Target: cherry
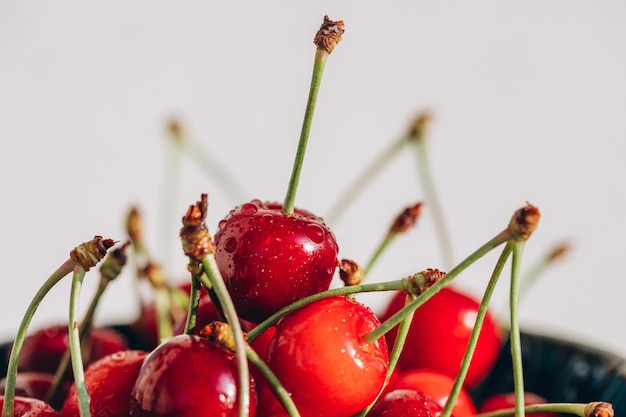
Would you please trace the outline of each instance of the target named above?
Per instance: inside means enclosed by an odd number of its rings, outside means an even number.
[[[438,417],[442,411],[442,407],[432,398],[422,392],[409,389],[397,389],[383,395],[372,408],[367,415],[367,417]]]
[[[369,308],[354,299],[343,296],[334,296],[313,301],[283,317],[276,325],[276,333],[268,345],[267,364],[289,393],[302,416],[349,417],[359,412],[375,399],[383,385],[388,366],[387,346],[383,337],[371,343],[366,343],[363,338],[381,323]],[[262,392],[260,409],[265,416],[277,411],[276,404],[264,397]]]
[[[447,286],[442,289],[422,306],[415,311],[403,350],[398,362],[398,367],[403,370],[421,368],[427,368],[440,371],[452,377],[456,376],[466,349],[480,304],[473,298],[457,289]],[[488,372],[494,364],[500,352],[502,345],[501,331],[497,322],[488,312],[485,318],[474,354],[464,384],[468,389],[474,387]],[[391,300],[381,317],[383,321],[401,309],[405,303],[405,293],[397,293]],[[396,334],[395,330],[388,333],[388,343],[392,346]]]
[[[49,373],[37,372],[19,372],[16,377],[15,390],[15,395],[25,397],[36,398],[45,402],[49,391],[54,381],[54,375]],[[49,404],[56,409],[60,409],[63,401],[68,393],[70,386],[69,381],[61,381],[60,391],[58,396],[61,401],[50,401]],[[6,379],[5,377],[0,383],[0,392],[4,392]]]
[[[447,375],[437,371],[426,369],[414,369],[411,370],[396,372],[390,382],[386,389],[387,392],[399,389],[409,389],[422,392],[428,395],[438,403],[443,408],[452,389],[454,383],[454,379]],[[452,413],[455,417],[472,417],[477,413],[472,399],[466,390],[462,388],[453,408]]]
[[[224,417],[237,415],[237,381],[238,377],[236,361],[234,354],[205,338],[195,335],[177,335],[161,344],[146,357],[136,380],[131,398],[131,415],[138,417],[152,417],[170,415],[181,417]],[[250,416],[254,417],[256,409],[256,392],[251,382],[251,399]]]
[[[128,417],[130,412],[130,396],[144,359],[148,353],[140,350],[124,350],[106,356],[92,363],[85,371],[85,386],[90,396],[90,409],[93,417]],[[72,385],[62,408],[62,416],[67,417],[80,417],[79,400],[75,385]]]
[[[22,372],[36,372],[55,373],[63,356],[69,345],[68,329],[67,325],[53,325],[38,330],[25,338],[19,358],[18,367]],[[89,355],[84,361],[85,366],[98,359],[111,353],[127,349],[127,341],[121,333],[109,328],[92,328],[89,333],[91,339],[89,343]],[[67,378],[71,378],[71,369],[68,368]]]
[[[306,211],[296,209],[291,215],[281,211],[282,207],[279,203],[263,203],[258,200],[253,200],[236,208],[220,223],[215,238],[216,250],[215,259],[240,316],[254,323],[258,323],[285,306],[302,298],[328,289],[337,265],[338,248],[334,235],[324,223],[322,219]]]
[[[508,409],[515,408],[515,393],[511,392],[503,393],[494,394],[483,401],[479,408],[479,412],[482,413],[504,409]],[[525,390],[524,395],[524,404],[526,405],[543,404],[549,402],[541,396]],[[559,413],[534,413],[533,416],[538,417],[558,417]]]
[[[48,404],[41,400],[33,398],[27,397],[15,396],[14,411],[13,417],[59,417],[58,412]],[[4,405],[4,396],[0,396],[0,407]]]

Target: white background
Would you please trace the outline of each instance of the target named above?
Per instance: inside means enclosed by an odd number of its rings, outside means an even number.
[[[541,208],[541,226],[526,246],[523,262],[527,270],[554,244],[567,239],[574,251],[546,272],[521,304],[522,327],[569,337],[626,355],[626,282],[623,270],[626,190],[623,184],[626,150],[624,114],[626,109],[626,4],[619,1],[567,1],[387,2],[243,2],[0,2],[0,316],[0,338],[12,338],[25,308],[43,281],[64,261],[73,247],[97,234],[123,241],[125,214],[131,204],[138,204],[145,216],[146,237],[152,250],[176,280],[185,276],[185,262],[176,233],[185,208],[207,191],[210,201],[209,226],[214,230],[217,223],[237,203],[216,181],[185,156],[177,190],[163,197],[168,155],[167,120],[178,116],[194,139],[238,177],[249,198],[283,201],[299,134],[315,51],[312,39],[325,14],[345,21],[345,37],[330,58],[325,71],[296,204],[323,216],[360,171],[402,133],[418,111],[430,110],[434,117],[428,144],[434,177],[454,241],[457,262],[504,228],[515,210],[529,201]],[[413,154],[404,152],[382,173],[334,227],[342,256],[365,264],[393,217],[403,207],[423,198]],[[427,205],[416,229],[397,240],[371,273],[370,282],[400,278],[428,267],[444,267]],[[101,323],[131,321],[137,313],[129,272],[114,283],[97,314]],[[68,279],[52,291],[34,318],[37,325],[67,318]],[[457,284],[480,297],[498,255],[495,251],[457,278]],[[506,311],[507,274],[499,284],[493,308],[498,315]],[[96,270],[88,273],[83,291],[85,304],[98,279]],[[363,297],[378,312],[386,296]]]

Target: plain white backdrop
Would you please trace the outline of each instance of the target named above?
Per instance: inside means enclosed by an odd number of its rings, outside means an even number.
[[[624,120],[626,105],[626,4],[618,1],[560,1],[544,2],[356,2],[94,2],[0,2],[0,308],[0,338],[12,338],[27,305],[43,281],[66,259],[72,247],[97,235],[124,241],[124,218],[131,204],[139,205],[145,217],[145,234],[152,251],[176,280],[185,278],[185,262],[177,236],[181,215],[203,192],[209,193],[211,229],[237,203],[217,181],[185,154],[180,172],[167,174],[171,154],[166,127],[170,117],[180,118],[190,136],[239,179],[248,198],[283,201],[303,116],[315,50],[311,41],[325,14],[345,21],[346,33],[326,66],[296,204],[323,217],[352,180],[393,141],[403,134],[414,114],[427,109],[434,115],[428,145],[434,177],[454,242],[455,260],[459,261],[504,228],[514,211],[529,201],[539,207],[543,216],[538,230],[526,246],[523,263],[526,271],[557,242],[569,241],[573,252],[546,272],[521,303],[521,327],[570,338],[626,355],[626,283],[624,272],[626,130]],[[423,198],[413,154],[405,151],[375,179],[334,228],[342,256],[365,264],[398,210]],[[371,273],[370,281],[396,279],[429,267],[444,269],[428,204],[416,229],[396,240]],[[138,314],[129,272],[113,284],[97,314],[100,323],[129,322]],[[53,290],[35,315],[35,325],[67,319],[69,278]],[[481,294],[499,254],[494,251],[454,281],[477,297]],[[504,317],[508,287],[506,274],[496,290],[493,310]],[[88,274],[83,289],[85,304],[99,277],[95,269]],[[362,297],[377,311],[384,305],[386,295]],[[165,196],[166,177],[177,187]]]

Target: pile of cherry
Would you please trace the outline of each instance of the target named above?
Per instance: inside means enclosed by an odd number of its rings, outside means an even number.
[[[509,334],[519,334],[514,319],[509,330],[495,321],[482,303],[448,285],[451,279],[489,250],[506,243],[504,254],[515,256],[515,245],[528,240],[539,219],[539,211],[530,204],[517,211],[504,231],[447,274],[432,268],[400,280],[381,283],[364,283],[366,275],[356,262],[339,258],[339,244],[323,219],[293,204],[316,94],[324,64],[343,33],[343,22],[326,18],[315,38],[317,49],[311,92],[289,190],[283,204],[253,200],[237,206],[220,222],[213,236],[205,224],[208,204],[206,194],[184,213],[180,235],[191,279],[177,285],[169,283],[145,248],[138,211],[131,210],[128,219],[128,242],[119,245],[98,236],[74,249],[69,258],[44,284],[31,303],[11,350],[2,398],[2,417],[28,416],[103,417],[266,417],[299,416],[308,417],[397,416],[470,417],[495,410],[522,417],[527,404],[527,411],[570,412],[583,417],[612,417],[610,403],[577,404],[540,408],[545,399],[528,392],[502,393],[476,405],[469,393],[489,374]],[[139,298],[143,309],[135,322],[122,328],[93,328],[93,316],[100,294],[125,266],[128,251],[132,250],[138,281],[152,290],[148,297]],[[60,279],[73,272],[69,322],[27,332],[28,324],[47,291]],[[76,301],[84,273],[99,264],[102,285],[84,319],[76,318]],[[353,295],[364,291],[396,291],[385,311],[380,317]],[[393,234],[414,223],[419,205],[402,212],[392,229]],[[345,282],[345,287],[329,289],[336,274]]]

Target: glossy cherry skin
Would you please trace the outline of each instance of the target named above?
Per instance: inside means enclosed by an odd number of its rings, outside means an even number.
[[[397,366],[402,370],[426,368],[440,371],[454,378],[458,372],[463,355],[464,356],[475,321],[479,305],[477,300],[449,286],[443,288],[429,300],[415,311],[408,335]],[[475,386],[489,371],[495,363],[502,346],[502,334],[498,324],[489,311],[485,318],[478,341],[464,384],[469,389]],[[386,311],[381,315],[381,322],[402,308],[405,302],[405,293],[397,293],[391,300]],[[387,333],[390,347],[395,339],[395,330]]]
[[[181,417],[224,417],[237,416],[237,404],[238,378],[236,360],[233,353],[202,337],[195,335],[178,335],[162,343],[146,357],[136,380],[131,399],[131,416],[152,417],[172,416]],[[251,379],[250,405],[250,416],[254,417],[256,410],[256,392]]]
[[[38,372],[18,372],[15,383],[15,395],[19,396],[39,399],[45,401],[54,380],[54,374]],[[58,400],[50,401],[49,404],[56,409],[60,409],[64,400],[66,397],[71,384],[67,381],[61,381],[61,386],[59,391]],[[0,382],[0,393],[5,391],[6,378],[3,378]]]
[[[367,415],[367,417],[437,417],[441,414],[442,408],[436,401],[427,395],[419,391],[404,389],[398,389],[389,392],[380,397]]]
[[[302,298],[328,289],[337,265],[338,248],[334,235],[319,217],[305,211],[296,209],[292,216],[281,212],[281,204],[263,203],[257,199],[235,208],[220,224],[215,237],[216,250],[215,257],[219,268],[240,316],[254,323],[258,323],[285,306]]]
[[[92,417],[128,417],[130,412],[130,396],[144,359],[149,352],[138,350],[125,350],[108,355],[91,364],[85,371],[85,385],[90,397],[90,408]],[[80,417],[79,404],[76,386],[72,385],[62,408],[62,416],[67,417]]]
[[[387,345],[383,337],[371,343],[366,343],[363,338],[380,324],[377,318],[368,307],[352,298],[337,296],[314,301],[288,314],[276,324],[276,333],[268,345],[267,363],[288,392],[303,417],[349,417],[359,412],[375,399],[383,385],[388,365]],[[277,411],[275,406],[269,404],[262,398],[263,415],[269,415]]]
[[[68,325],[54,325],[46,327],[28,335],[24,341],[18,362],[18,369],[22,372],[36,372],[55,373],[63,356],[69,345]],[[115,330],[106,328],[93,328],[90,332],[91,339],[89,356],[83,360],[84,367],[92,362],[111,353],[127,349],[127,339]],[[70,366],[66,375],[69,380],[72,374]]]
[[[515,408],[515,394],[511,392],[507,393],[503,393],[495,394],[487,398],[479,407],[479,412],[482,413],[504,409]],[[526,391],[524,394],[524,401],[525,405],[543,404],[549,402],[544,398],[531,392]],[[537,417],[558,417],[559,413],[535,413],[531,415]]]
[[[442,407],[444,407],[454,384],[454,378],[440,372],[426,369],[415,369],[413,370],[401,371],[394,377],[386,388],[387,392],[399,389],[409,389],[421,392],[429,396],[434,400]],[[472,399],[466,390],[462,388],[453,408],[452,413],[455,417],[473,417],[476,413],[476,409]]]
[[[33,398],[16,396],[14,400],[14,417],[58,417],[60,416],[57,411],[48,404],[41,400]],[[0,396],[0,409],[4,404],[4,396]]]

